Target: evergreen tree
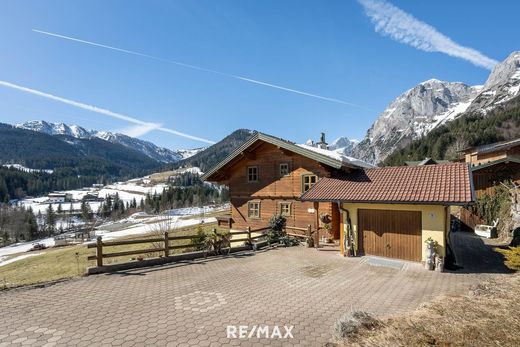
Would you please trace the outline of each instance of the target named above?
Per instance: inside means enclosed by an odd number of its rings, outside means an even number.
[[[46,212],[46,225],[48,233],[48,236],[52,236],[55,230],[56,222],[56,214],[53,209],[52,204],[49,204],[49,205]]]

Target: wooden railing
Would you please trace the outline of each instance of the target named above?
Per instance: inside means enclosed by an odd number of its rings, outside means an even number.
[[[96,243],[88,244],[87,247],[96,249],[96,254],[87,257],[88,260],[96,260],[96,264],[99,268],[103,266],[103,259],[117,257],[133,255],[138,255],[162,252],[162,256],[166,257],[170,257],[170,250],[193,248],[201,247],[202,243],[195,243],[191,242],[187,244],[175,245],[171,245],[171,241],[190,241],[198,236],[196,234],[177,236],[170,236],[168,232],[164,232],[163,236],[154,238],[131,240],[109,241],[103,241],[101,236],[97,236]],[[234,231],[230,232],[231,238],[230,242],[246,242],[251,245],[254,240],[266,236],[262,234],[253,236],[250,234],[268,230],[269,228],[252,229],[249,227],[244,231]],[[151,242],[155,247],[152,248],[124,251],[108,253],[105,250],[109,247],[142,244],[150,244]],[[241,235],[246,235],[245,237],[236,239],[232,237]],[[164,245],[157,248],[157,243],[161,243]],[[212,232],[216,232],[215,228]]]
[[[97,236],[96,243],[87,244],[88,249],[96,248],[96,254],[88,256],[88,261],[95,260],[98,268],[104,265],[103,259],[135,255],[139,255],[155,253],[161,253],[160,257],[169,257],[171,250],[198,248],[203,244],[190,242],[199,235],[195,234],[172,236],[167,232],[165,232],[157,237],[143,239],[125,240],[103,241],[102,236]],[[231,235],[230,244],[238,242],[245,242],[250,245],[255,241],[265,236],[265,232],[269,230],[269,226],[255,229],[248,227],[243,231],[230,231],[229,234]],[[306,238],[312,235],[311,228],[309,224],[307,228],[295,227],[289,226],[285,228],[288,236]],[[112,247],[130,245],[140,245],[142,244],[152,244],[153,248],[143,248],[143,249],[109,252],[107,249]],[[172,241],[190,241],[189,243],[171,245]],[[183,230],[176,230],[177,233]],[[216,232],[215,228],[211,231]],[[253,233],[258,235],[252,235]]]

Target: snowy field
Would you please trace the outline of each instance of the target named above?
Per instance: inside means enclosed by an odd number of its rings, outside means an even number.
[[[165,223],[172,229],[191,227],[203,223],[213,223],[217,220],[213,217],[206,217],[204,215],[212,212],[229,210],[229,204],[212,206],[183,208],[165,211],[159,215],[149,215],[144,212],[138,212],[127,218],[117,221],[107,223],[96,228],[94,238],[101,235],[105,241],[125,237],[143,235],[156,232],[164,228]],[[148,177],[133,179],[126,182],[119,182],[99,188],[94,187],[65,191],[61,192],[71,194],[73,202],[55,203],[50,204],[56,212],[61,204],[62,211],[80,211],[81,204],[80,200],[88,194],[104,198],[109,195],[118,194],[120,199],[125,203],[130,203],[135,199],[138,204],[148,194],[161,194],[168,185],[164,183],[155,183]],[[55,244],[53,237],[27,242],[23,242],[0,248],[0,266],[38,254],[34,253],[21,254],[8,260],[8,256],[28,252],[35,243],[41,243],[52,248]],[[17,202],[27,208],[31,207],[34,213],[45,215],[49,205],[48,198],[45,196],[36,198],[24,199]],[[83,225],[83,221],[77,217],[71,217],[69,222],[66,217],[59,219],[56,227],[66,229],[70,222],[75,226]],[[198,174],[202,173],[199,168],[184,168],[172,172],[173,175],[188,172]],[[89,205],[94,213],[98,211],[101,201],[89,201]]]
[[[165,182],[152,183],[150,176],[144,176],[146,177],[133,179],[125,182],[119,182],[105,186],[101,188],[96,188],[92,187],[80,189],[61,191],[58,193],[64,193],[71,194],[73,201],[72,205],[69,201],[61,203],[61,207],[63,211],[70,211],[71,207],[75,211],[80,211],[81,201],[87,194],[96,196],[103,199],[108,196],[118,194],[120,199],[125,203],[130,203],[135,199],[138,205],[142,198],[144,200],[147,194],[161,194],[169,185]],[[43,215],[48,208],[49,204],[47,196],[20,200],[19,203],[27,208],[31,207],[36,215],[40,211]],[[202,171],[197,167],[183,168],[170,172],[169,175],[173,176],[188,172],[201,175]],[[99,201],[90,201],[89,203],[93,213],[97,212],[101,204]],[[52,203],[53,210],[58,210],[60,203]]]
[[[212,217],[205,217],[204,215],[209,213],[229,210],[229,204],[210,206],[175,209],[167,211],[160,215],[148,215],[143,212],[136,213],[127,218],[117,221],[107,223],[96,228],[91,243],[98,236],[102,236],[103,240],[113,240],[127,237],[144,235],[159,232],[166,226],[172,229],[177,229],[195,226],[199,224],[207,224],[216,222],[216,218]],[[52,247],[56,244],[53,237],[27,242],[22,242],[4,247],[0,247],[0,266],[35,255],[40,253],[31,253],[23,254],[11,259],[6,259],[9,255],[28,252],[36,242],[44,244],[48,247]],[[117,223],[123,225],[116,231],[110,231],[109,226]],[[123,226],[126,222],[130,225],[127,227]]]

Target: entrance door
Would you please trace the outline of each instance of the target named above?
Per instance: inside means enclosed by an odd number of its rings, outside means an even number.
[[[421,261],[422,255],[421,228],[422,230],[421,212],[415,211],[405,211],[383,210],[360,209],[358,212],[358,226],[360,242],[360,250],[366,254],[406,260]]]

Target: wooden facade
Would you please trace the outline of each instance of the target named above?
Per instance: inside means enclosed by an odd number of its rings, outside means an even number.
[[[337,205],[333,203],[319,203],[317,210],[312,202],[303,202],[299,199],[303,191],[303,177],[307,175],[316,175],[318,179],[322,177],[330,177],[334,170],[314,160],[277,147],[269,143],[262,142],[241,159],[227,169],[227,184],[230,189],[231,214],[233,221],[233,229],[257,228],[266,227],[272,215],[281,213],[282,204],[289,204],[290,211],[286,217],[288,226],[305,228],[309,225],[315,230],[320,227],[317,215],[323,213],[329,214],[332,219],[332,231],[335,238],[339,238],[339,211]],[[249,212],[249,202],[259,202],[259,216],[251,216]],[[251,166],[257,169],[257,180],[251,181],[249,175]]]
[[[496,186],[502,182],[507,180],[511,180],[520,185],[520,163],[503,161],[498,163],[481,168],[477,167],[473,167],[473,177],[476,196],[478,198],[485,194],[493,194]]]
[[[520,157],[520,143],[509,147],[498,147],[494,150],[481,151],[477,148],[473,150],[467,150],[464,156],[465,162],[475,166],[498,160],[506,158],[509,156]]]

